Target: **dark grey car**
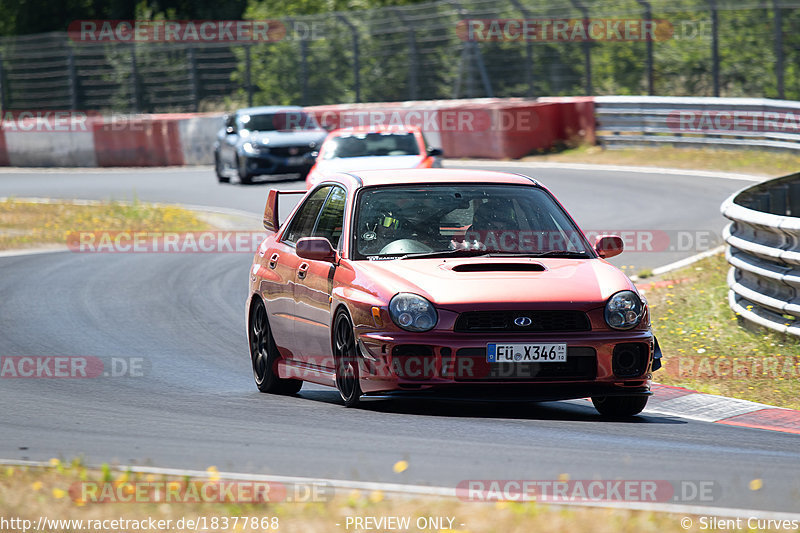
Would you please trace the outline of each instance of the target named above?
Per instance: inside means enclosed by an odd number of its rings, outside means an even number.
[[[224,127],[219,130],[214,148],[216,176],[220,182],[229,182],[231,178],[238,178],[241,183],[250,183],[255,175],[299,174],[303,180],[314,163],[314,158],[327,133],[312,116],[296,106],[263,106],[241,109],[225,117]]]

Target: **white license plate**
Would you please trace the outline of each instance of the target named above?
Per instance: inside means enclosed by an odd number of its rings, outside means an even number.
[[[494,343],[487,344],[487,362],[492,363],[514,363],[537,362],[541,363],[548,362],[565,362],[567,345],[563,343],[508,344]]]
[[[305,157],[303,156],[294,156],[296,157],[291,157],[287,158],[287,165],[290,166],[302,165],[305,161]]]

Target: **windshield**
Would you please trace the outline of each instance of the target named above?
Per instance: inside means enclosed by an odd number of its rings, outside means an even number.
[[[313,116],[301,111],[289,111],[285,112],[256,114],[244,114],[239,117],[240,129],[244,129],[250,131],[283,131],[300,130],[319,129],[319,126]]]
[[[433,253],[448,253],[469,255],[483,252],[516,255],[564,254],[593,256],[583,235],[549,194],[544,190],[530,186],[463,184],[400,186],[365,189],[359,196],[354,238],[355,259],[386,259],[429,255]]]
[[[419,155],[419,147],[415,135],[411,133],[376,133],[360,133],[344,134],[333,138],[328,142],[323,154],[323,159],[347,158],[371,156],[390,156]]]

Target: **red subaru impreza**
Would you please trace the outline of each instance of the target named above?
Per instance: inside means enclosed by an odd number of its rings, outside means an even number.
[[[604,259],[622,252],[622,241],[618,236],[601,235],[592,246],[563,207],[541,183],[522,175],[481,171],[418,169],[333,174],[307,192],[283,224],[279,224],[279,198],[285,191],[270,190],[263,223],[271,234],[260,245],[251,270],[246,315],[253,371],[259,391],[295,394],[305,381],[337,387],[345,405],[354,407],[362,396],[413,393],[475,398],[554,400],[590,397],[600,413],[625,417],[642,411],[650,394],[651,372],[660,367],[661,352],[651,331],[647,306],[630,279]]]

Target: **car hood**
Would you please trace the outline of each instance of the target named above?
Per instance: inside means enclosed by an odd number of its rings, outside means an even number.
[[[325,173],[342,172],[364,170],[371,170],[415,168],[422,162],[424,158],[418,155],[405,155],[401,156],[372,156],[345,158],[340,158],[318,161],[316,170]]]
[[[416,259],[358,262],[358,267],[368,271],[366,276],[378,280],[388,298],[399,292],[412,292],[422,295],[439,307],[459,311],[474,309],[475,304],[488,304],[483,308],[500,307],[517,304],[544,304],[549,308],[567,307],[588,310],[604,304],[608,297],[621,290],[635,290],[633,283],[617,268],[601,259],[574,259],[552,258],[530,259],[518,258],[469,258],[465,259]]]
[[[313,142],[318,148],[328,133],[324,130],[296,130],[294,131],[284,131],[250,132],[247,136],[243,136],[241,140],[244,141],[254,142],[271,147],[294,146],[307,145]]]

